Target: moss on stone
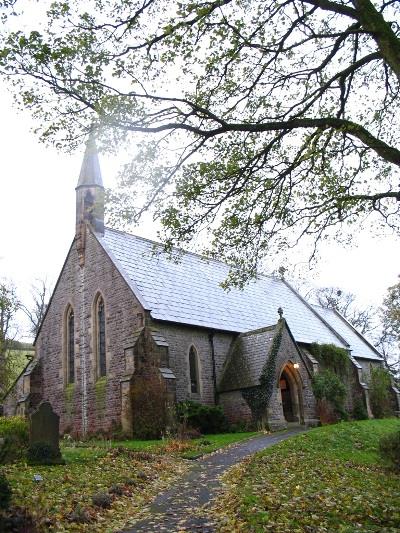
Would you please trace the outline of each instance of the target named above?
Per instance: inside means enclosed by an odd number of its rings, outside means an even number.
[[[107,380],[105,376],[103,376],[96,381],[95,388],[96,410],[98,415],[102,413],[103,412],[105,408],[106,398],[106,390]]]
[[[66,412],[68,416],[71,416],[73,411],[73,403],[74,397],[75,385],[74,383],[70,383],[65,387],[64,392],[64,400]]]

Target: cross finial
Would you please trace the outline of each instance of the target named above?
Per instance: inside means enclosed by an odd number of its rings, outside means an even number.
[[[283,316],[283,311],[282,307],[279,307],[278,309],[278,313],[280,317],[281,320]]]

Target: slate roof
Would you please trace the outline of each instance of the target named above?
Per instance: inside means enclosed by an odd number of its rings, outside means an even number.
[[[206,259],[196,254],[185,252],[180,256],[179,262],[170,260],[160,244],[147,239],[105,227],[104,237],[95,235],[145,309],[149,311],[154,319],[232,332],[241,333],[266,327],[277,322],[277,311],[280,306],[296,341],[302,343],[331,343],[348,349],[350,336],[346,328],[346,338],[330,321],[330,315],[323,316],[302,298],[283,280],[268,276],[261,276],[256,280],[251,282],[242,290],[233,288],[229,291],[224,291],[219,284],[227,278],[229,266],[219,261]]]
[[[236,340],[231,349],[219,386],[219,392],[234,390],[251,387],[259,385],[260,376],[269,354],[277,328],[277,325],[241,334]]]
[[[342,316],[336,311],[332,309],[326,309],[317,305],[313,305],[317,312],[345,339],[349,343],[352,357],[380,360],[382,359],[378,351]]]

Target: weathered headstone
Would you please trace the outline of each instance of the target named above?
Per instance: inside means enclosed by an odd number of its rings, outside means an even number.
[[[50,463],[54,463],[62,461],[62,458],[59,446],[59,416],[54,412],[50,403],[48,402],[42,402],[39,406],[37,410],[30,415],[30,450],[37,450],[40,446],[45,447],[45,444],[51,448],[51,457],[48,458]],[[48,462],[44,460],[43,462]]]

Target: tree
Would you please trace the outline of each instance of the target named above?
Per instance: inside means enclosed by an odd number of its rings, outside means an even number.
[[[30,308],[21,303],[21,308],[31,323],[30,332],[35,338],[39,330],[42,321],[46,312],[49,296],[52,293],[46,280],[41,279],[37,279],[31,288],[31,293],[33,304]]]
[[[382,355],[385,367],[397,381],[400,370],[400,283],[388,288],[388,293],[384,300],[381,309],[370,306],[362,308],[357,304],[355,294],[345,292],[337,287],[327,287],[316,289],[309,289],[305,297],[310,300],[317,301],[321,307],[335,309],[355,327],[361,334],[366,335]]]
[[[360,308],[356,303],[356,296],[351,293],[343,291],[337,287],[325,287],[314,290],[311,294],[316,299],[319,305],[324,308],[333,309],[337,311],[353,325],[361,334],[365,335],[372,334],[378,326],[375,319],[378,310],[369,305],[364,308]]]
[[[372,223],[399,231],[399,151],[400,4],[395,0],[287,0],[281,2],[248,0],[86,0],[66,0],[53,3],[48,11],[47,26],[34,28],[31,32],[15,31],[4,35],[0,61],[0,69],[15,83],[17,100],[36,114],[42,139],[75,148],[93,127],[105,147],[110,150],[139,133],[133,139],[139,152],[135,160],[124,168],[119,191],[109,196],[115,205],[110,217],[134,221],[151,205],[164,227],[164,239],[167,249],[177,242],[189,242],[203,229],[208,237],[210,254],[225,258],[234,265],[229,281],[241,284],[243,277],[254,275],[261,260],[277,252],[284,252],[303,240],[314,242],[313,256],[320,241],[327,237],[347,240],[355,223],[367,219]]]
[[[383,302],[382,311],[382,324],[383,322],[382,332],[379,339],[378,347],[383,355],[386,367],[397,380],[399,380],[400,368],[400,281],[398,283],[388,288],[387,294]]]
[[[0,397],[6,390],[8,379],[9,351],[16,332],[15,325],[15,315],[21,305],[16,294],[16,288],[10,283],[4,281],[0,283]]]

